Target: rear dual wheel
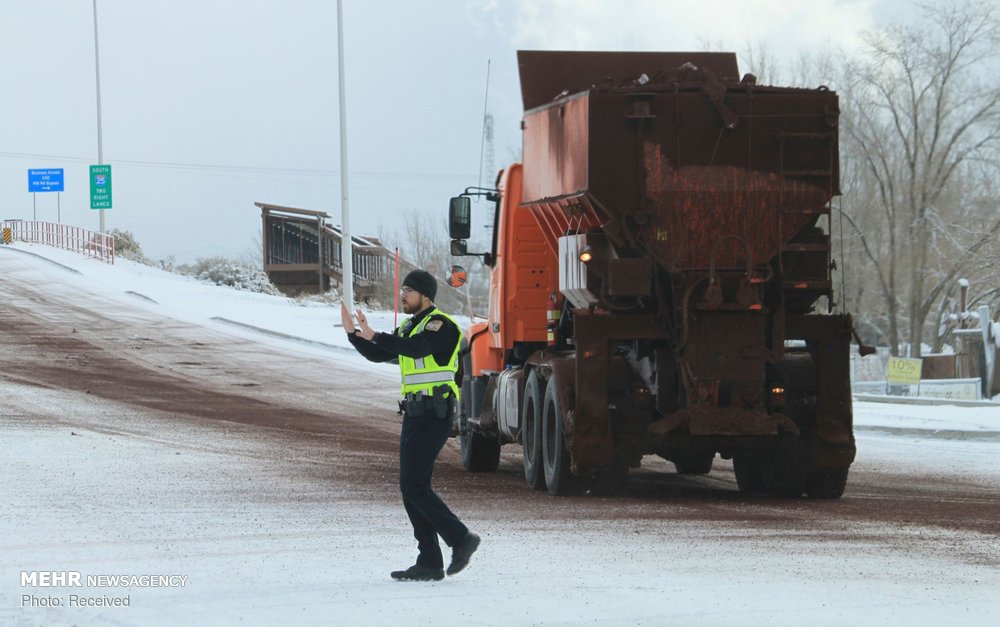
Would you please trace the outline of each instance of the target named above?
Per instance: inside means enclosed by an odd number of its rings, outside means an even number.
[[[459,440],[461,452],[461,461],[464,468],[471,472],[495,472],[499,466],[500,450],[500,444],[497,438],[484,435],[472,429],[463,415],[460,420]]]
[[[542,446],[542,463],[545,485],[549,493],[556,496],[570,494],[575,486],[575,481],[570,469],[570,455],[567,448],[564,426],[564,416],[558,391],[558,382],[554,372],[545,386],[542,408],[541,440]]]
[[[806,481],[806,492],[808,497],[814,499],[836,499],[841,497],[845,489],[849,469],[835,468],[833,469],[817,469],[810,472]]]
[[[523,418],[522,439],[523,463],[525,479],[530,487],[540,490],[546,488],[543,465],[542,445],[543,399],[542,390],[544,386],[544,382],[539,376],[536,370],[532,370],[529,374],[526,382],[521,414]]]

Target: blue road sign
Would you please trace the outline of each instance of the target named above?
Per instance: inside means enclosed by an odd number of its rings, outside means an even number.
[[[29,193],[42,192],[60,192],[64,191],[64,169],[59,168],[57,169],[28,169]]]

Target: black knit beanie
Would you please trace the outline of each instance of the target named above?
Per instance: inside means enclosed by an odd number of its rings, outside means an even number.
[[[437,282],[431,274],[424,270],[418,269],[410,272],[403,281],[401,285],[409,287],[422,294],[433,302],[437,292]]]

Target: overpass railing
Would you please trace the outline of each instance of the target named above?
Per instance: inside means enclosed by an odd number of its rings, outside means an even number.
[[[9,236],[11,241],[42,244],[76,252],[112,264],[115,260],[114,236],[68,225],[48,222],[13,220],[3,221],[1,234],[4,240]]]

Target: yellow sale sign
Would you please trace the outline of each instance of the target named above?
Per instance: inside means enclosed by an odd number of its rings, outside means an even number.
[[[922,359],[908,358],[890,357],[887,366],[887,379],[890,384],[911,384],[916,385],[920,383],[922,368]]]

